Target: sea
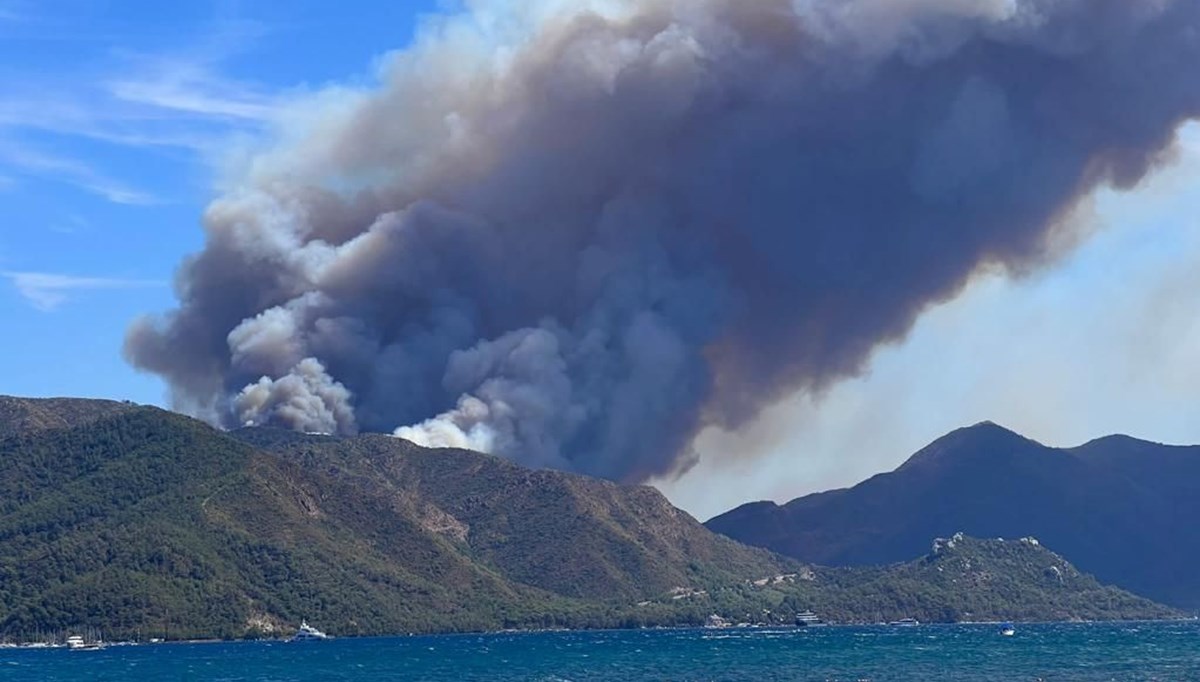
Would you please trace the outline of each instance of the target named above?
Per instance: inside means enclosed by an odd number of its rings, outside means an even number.
[[[14,682],[103,680],[148,682],[153,680],[294,682],[356,680],[422,682],[497,681],[501,682],[830,681],[959,680],[963,681],[1036,680],[1053,681],[1200,680],[1200,623],[1178,622],[1099,624],[1018,624],[1014,637],[1001,636],[996,625],[932,625],[772,629],[756,628],[546,632],[376,638],[344,638],[311,642],[170,643],[110,646],[98,651],[71,651],[64,649],[0,649],[0,680]]]

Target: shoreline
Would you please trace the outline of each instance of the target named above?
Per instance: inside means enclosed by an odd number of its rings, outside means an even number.
[[[888,623],[828,623],[819,629],[785,624],[752,624],[712,627],[689,625],[630,628],[542,628],[487,630],[458,632],[399,633],[331,636],[322,641],[459,637],[471,637],[513,635],[601,633],[623,633],[657,631],[737,632],[742,631],[816,631],[834,629],[880,629],[902,631],[927,628],[962,627],[994,627],[1003,623],[1036,627],[1054,625],[1073,626],[1190,623],[1200,621],[1200,616],[1163,619],[1010,621],[1002,620],[939,622],[922,622],[917,626],[901,627]],[[158,641],[101,641],[103,648],[207,644],[295,644],[301,646],[320,646],[320,642],[294,642],[289,638],[198,638]],[[0,650],[22,650],[67,649],[66,643],[26,642],[0,642]]]

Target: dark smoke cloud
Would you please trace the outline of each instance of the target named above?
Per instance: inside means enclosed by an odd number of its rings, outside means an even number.
[[[320,431],[388,430],[421,442],[473,446],[529,463],[631,481],[686,468],[694,435],[707,424],[734,428],[786,393],[820,388],[859,371],[877,345],[902,337],[925,306],[954,295],[982,265],[1029,268],[1049,259],[1061,220],[1081,196],[1099,184],[1131,187],[1165,154],[1180,123],[1200,113],[1200,0],[611,0],[591,2],[474,3],[472,13],[429,27],[416,47],[392,58],[378,90],[330,92],[292,113],[278,147],[255,158],[241,181],[206,211],[207,246],[178,273],[179,310],[134,324],[125,349],[131,362],[168,380],[177,406],[229,425],[267,422]]]

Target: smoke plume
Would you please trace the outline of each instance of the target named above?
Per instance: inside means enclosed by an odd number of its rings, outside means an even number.
[[[176,406],[230,426],[269,423],[325,432],[390,431],[422,443],[482,448],[527,463],[635,482],[688,467],[694,435],[707,424],[735,428],[787,393],[815,391],[861,370],[874,347],[902,337],[927,305],[953,296],[981,266],[1021,271],[1045,263],[1063,241],[1059,224],[1078,199],[1100,184],[1132,187],[1169,151],[1178,125],[1200,113],[1200,0],[538,0],[525,3],[474,1],[469,12],[428,24],[415,46],[389,57],[377,89],[326,91],[288,114],[275,145],[257,156],[204,215],[208,243],[178,273],[179,309],[133,325],[125,349],[131,362],[168,380]]]

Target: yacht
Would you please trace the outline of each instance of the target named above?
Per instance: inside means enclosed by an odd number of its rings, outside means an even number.
[[[66,644],[69,650],[78,651],[99,650],[103,646],[98,642],[86,642],[82,636],[78,635],[72,635],[66,638]]]
[[[711,614],[706,620],[704,627],[707,628],[724,628],[731,627],[731,623],[717,614]]]
[[[299,641],[324,640],[330,638],[327,634],[312,626],[308,625],[306,621],[302,620],[300,627],[296,634],[292,637],[291,641]]]
[[[913,627],[919,625],[919,622],[916,618],[906,617],[899,620],[890,622],[889,625],[903,627]]]
[[[821,618],[811,611],[804,611],[796,615],[795,621],[796,627],[819,627],[828,625]]]

